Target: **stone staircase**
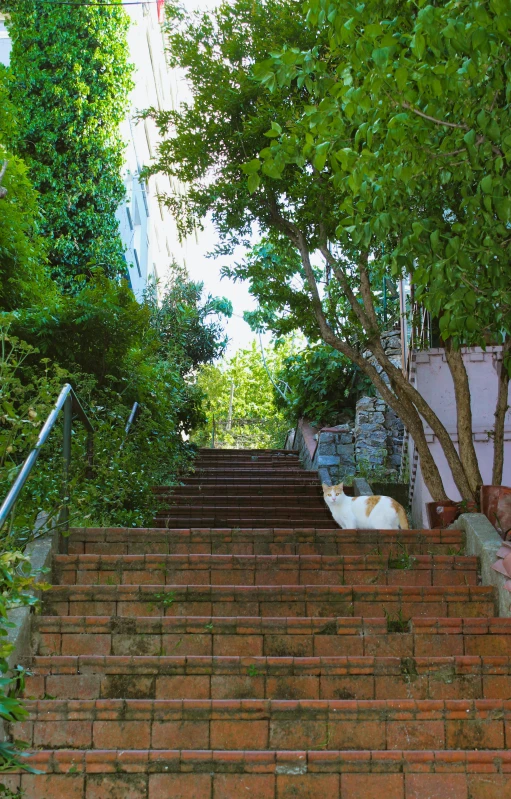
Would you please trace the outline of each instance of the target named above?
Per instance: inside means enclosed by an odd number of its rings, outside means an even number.
[[[14,726],[13,735],[28,741],[34,752],[30,762],[45,773],[1,776],[0,781],[14,790],[21,786],[26,799],[382,799],[510,799],[511,790],[511,619],[495,618],[493,588],[478,585],[478,559],[464,556],[460,531],[344,531],[335,527],[324,505],[316,476],[302,471],[295,452],[202,450],[193,476],[177,489],[156,488],[161,501],[153,529],[81,529],[72,531],[69,555],[54,557],[53,587],[45,594],[43,613],[34,618],[34,657],[26,691],[29,719]]]

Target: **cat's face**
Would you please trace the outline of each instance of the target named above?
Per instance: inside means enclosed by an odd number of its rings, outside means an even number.
[[[322,485],[323,489],[324,497],[325,501],[329,504],[335,504],[343,495],[343,483],[333,486],[329,486],[323,483]]]

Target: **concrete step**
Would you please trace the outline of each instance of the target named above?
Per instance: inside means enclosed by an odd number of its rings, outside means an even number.
[[[493,616],[496,610],[493,586],[403,586],[351,585],[347,586],[301,585],[290,586],[188,585],[74,585],[70,586],[53,586],[44,592],[43,605],[44,613],[58,615],[169,616],[197,615],[202,616],[267,616],[306,617],[358,616],[370,617],[389,615],[397,620],[414,616],[441,617]]]
[[[422,657],[480,656],[511,657],[511,618],[480,617],[466,618],[436,618],[415,616],[409,619],[357,617],[310,618],[306,617],[245,617],[149,616],[143,617],[81,616],[35,616],[33,621],[34,653],[40,655],[199,656],[334,657],[343,656],[394,657],[401,658]]]
[[[366,530],[345,530],[330,527],[322,529],[301,526],[294,528],[287,526],[278,528],[272,527],[177,528],[170,530],[158,528],[71,528],[69,544],[70,552],[80,554],[189,554],[292,555],[362,555],[366,554],[387,555],[423,555],[427,554],[462,555],[464,550],[464,535],[458,530],[388,531]]]
[[[391,699],[511,699],[511,656],[386,657],[374,656],[301,657],[213,656],[116,656],[84,655],[80,656],[36,656],[30,666],[31,676],[27,677],[25,695],[29,699],[194,699]]]
[[[508,790],[511,767],[511,751],[505,749],[477,751],[435,749],[417,751],[399,750],[312,751],[202,750],[41,750],[31,755],[31,765],[45,772],[44,776],[29,774],[2,775],[2,782],[13,791],[24,790],[23,799],[118,799],[212,799],[239,799],[244,796],[253,799],[372,799],[457,799],[504,799]]]
[[[216,585],[342,585],[359,584],[434,586],[478,585],[478,559],[474,557],[431,555],[410,556],[406,552],[388,556],[378,555],[347,556],[271,555],[246,556],[242,555],[59,555],[54,557],[54,582],[63,585],[85,584]]]

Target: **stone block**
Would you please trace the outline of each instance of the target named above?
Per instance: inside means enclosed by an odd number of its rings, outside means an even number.
[[[352,443],[348,444],[338,444],[336,448],[337,452],[340,456],[347,457],[353,457],[355,450],[355,445]]]
[[[334,443],[326,443],[321,440],[318,446],[318,458],[324,455],[334,455],[336,451],[336,447]]]
[[[329,433],[321,432],[319,438],[319,445],[322,446],[320,445],[324,443],[326,444],[334,442],[335,438],[334,434],[330,432]]]
[[[333,466],[338,464],[339,460],[337,456],[323,455],[318,455],[317,460],[318,467],[325,466]]]
[[[361,434],[373,432],[375,429],[379,429],[383,430],[382,425],[376,425],[368,423],[361,423],[355,427],[355,436],[359,438]]]
[[[362,397],[357,401],[356,405],[357,413],[359,409],[364,409],[373,408],[376,401],[374,397]]]
[[[320,480],[322,483],[326,483],[327,485],[331,485],[331,478],[328,469],[324,468],[319,468],[318,471],[318,476]]]

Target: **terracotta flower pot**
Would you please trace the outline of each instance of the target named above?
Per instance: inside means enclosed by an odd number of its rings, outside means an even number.
[[[480,492],[480,500],[481,512],[486,515],[490,522],[504,539],[511,530],[511,487],[503,486],[498,486],[486,485],[481,487]]]
[[[451,524],[457,519],[461,512],[459,503],[449,500],[445,501],[432,502],[426,503],[426,507],[429,524],[431,529],[441,529],[445,528]]]

